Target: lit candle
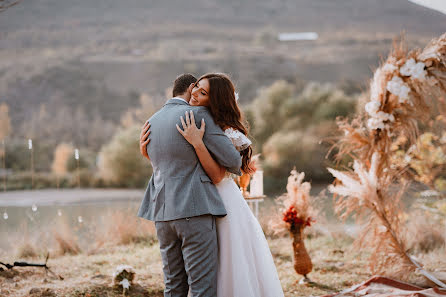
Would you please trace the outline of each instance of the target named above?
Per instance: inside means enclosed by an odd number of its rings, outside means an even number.
[[[258,170],[254,173],[250,186],[250,196],[254,197],[263,196],[263,172],[262,170]]]

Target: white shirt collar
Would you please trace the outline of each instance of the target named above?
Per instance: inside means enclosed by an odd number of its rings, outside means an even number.
[[[175,99],[183,101],[187,103],[188,105],[189,103],[183,98],[179,97],[175,97],[171,99]]]

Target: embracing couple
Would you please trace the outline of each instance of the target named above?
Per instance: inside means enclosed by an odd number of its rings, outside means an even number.
[[[141,153],[152,162],[153,172],[137,216],[156,222],[155,223],[163,264],[165,288],[164,297],[187,297],[189,290],[192,297],[284,297],[283,292],[267,241],[259,224],[232,178],[232,174],[252,173],[251,160],[251,142],[247,137],[247,129],[243,123],[233,84],[226,74],[212,73],[196,79],[193,75],[183,74],[174,81],[173,97],[144,124],[140,139]]]

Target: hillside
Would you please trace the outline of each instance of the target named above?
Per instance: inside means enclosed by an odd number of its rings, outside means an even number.
[[[61,105],[100,113],[104,119],[117,121],[124,110],[138,104],[137,98],[128,94],[149,93],[160,103],[165,99],[165,92],[176,75],[186,71],[200,74],[210,71],[223,71],[231,74],[241,95],[241,102],[246,103],[255,97],[258,89],[279,79],[291,81],[298,79],[348,83],[362,89],[372,73],[370,69],[378,64],[380,55],[385,55],[390,48],[393,38],[405,30],[410,46],[422,46],[431,38],[442,33],[446,27],[446,16],[403,0],[319,0],[315,1],[295,0],[250,0],[242,1],[200,0],[181,1],[177,0],[156,1],[138,0],[122,1],[112,0],[80,1],[56,0],[24,0],[20,4],[0,14],[0,101],[9,103],[14,125],[20,123],[43,103],[51,106],[54,113]],[[280,43],[275,39],[278,32],[315,31],[321,36],[317,41]]]

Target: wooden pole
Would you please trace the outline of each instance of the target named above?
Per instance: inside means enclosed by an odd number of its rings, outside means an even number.
[[[80,188],[80,162],[79,149],[75,149],[75,158],[77,166],[77,176],[78,188]]]
[[[34,161],[33,150],[31,147],[31,171],[32,185],[31,183],[32,187],[31,189],[35,188],[34,187]]]
[[[3,181],[3,189],[5,193],[6,191],[6,150],[5,141],[6,140],[2,139],[3,153],[3,168],[4,172]]]
[[[77,174],[78,184],[78,188],[82,187],[80,185],[80,171],[79,166],[80,168],[79,159],[78,157],[77,159]]]

